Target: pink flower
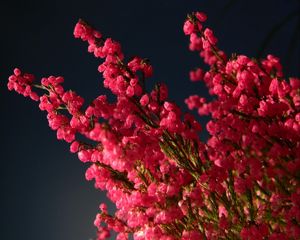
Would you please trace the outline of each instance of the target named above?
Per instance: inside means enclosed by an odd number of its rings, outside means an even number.
[[[188,35],[192,34],[195,30],[195,26],[190,20],[186,20],[183,27],[183,30],[186,35]]]
[[[300,235],[300,190],[297,175],[300,169],[300,101],[299,90],[300,82],[299,78],[284,79],[279,59],[271,55],[262,60],[255,60],[243,55],[234,55],[229,58],[217,45],[217,39],[212,30],[203,26],[207,16],[200,11],[188,16],[182,28],[190,40],[189,50],[196,51],[209,68],[205,70],[198,68],[190,73],[190,80],[195,81],[204,80],[211,98],[193,94],[184,101],[190,110],[196,110],[201,115],[209,115],[206,126],[207,136],[199,135],[202,128],[196,117],[189,113],[182,112],[181,108],[168,98],[168,87],[164,84],[156,84],[153,89],[147,90],[144,80],[152,75],[153,69],[148,60],[137,57],[127,61],[118,42],[104,36],[82,20],[77,23],[74,30],[74,36],[88,42],[88,52],[104,60],[97,69],[103,77],[103,85],[114,94],[113,99],[101,94],[85,107],[83,98],[73,91],[64,91],[62,77],[51,76],[41,79],[41,83],[34,83],[34,76],[15,68],[8,81],[7,88],[39,102],[40,109],[47,112],[49,127],[56,131],[57,138],[70,144],[70,151],[77,154],[80,161],[89,164],[85,176],[87,180],[94,180],[95,188],[107,191],[107,197],[115,204],[116,210],[111,216],[105,204],[101,204],[94,223],[98,230],[97,239],[109,239],[111,231],[116,232],[119,240],[128,240],[132,236],[136,239],[158,239],[162,240],[185,239],[215,239],[224,238],[261,240],[266,239],[299,239]],[[46,92],[39,96],[34,87]]]
[[[211,45],[215,45],[217,43],[217,39],[214,35],[212,30],[208,28],[206,28],[204,32],[204,35],[207,39]]]
[[[195,15],[197,19],[201,22],[205,22],[207,19],[207,15],[205,13],[201,12],[196,12]]]
[[[204,73],[202,69],[198,68],[194,71],[190,71],[190,77],[191,81],[198,81],[202,80],[203,76]]]
[[[145,96],[144,94],[140,100],[140,104],[143,106],[146,106],[149,102],[149,97],[146,93]]]

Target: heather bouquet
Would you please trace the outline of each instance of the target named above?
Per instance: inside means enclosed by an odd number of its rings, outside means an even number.
[[[209,100],[200,95],[190,95],[185,102],[190,110],[197,110],[200,116],[209,115],[211,120],[204,126],[190,113],[184,113],[168,96],[168,87],[162,83],[157,83],[153,89],[147,88],[147,82],[153,70],[149,60],[140,57],[126,58],[118,42],[110,38],[106,38],[82,19],[75,25],[74,36],[88,43],[88,51],[104,61],[97,68],[103,79],[103,84],[114,96],[113,100],[102,94],[86,105],[83,98],[73,91],[64,89],[62,84],[64,80],[62,76],[49,76],[36,83],[34,76],[16,68],[9,78],[8,89],[15,91],[38,102],[41,110],[46,111],[50,128],[57,132],[57,138],[70,143],[70,151],[77,154],[80,161],[89,164],[85,179],[94,181],[96,188],[107,192],[107,196],[116,205],[116,211],[112,214],[104,203],[100,204],[94,223],[98,230],[97,239],[106,239],[115,231],[117,240],[134,239],[186,240],[191,239],[300,239],[300,79],[284,77],[279,59],[269,54],[265,59],[255,59],[242,55],[234,54],[227,56],[217,45],[218,40],[211,29],[206,26],[206,15],[201,12],[195,12],[187,16],[183,30],[190,40],[189,49],[198,53],[209,68],[205,70],[198,68],[190,72],[190,79],[195,82],[204,81],[213,100]],[[207,130],[210,136],[206,142],[199,139],[203,127]]]

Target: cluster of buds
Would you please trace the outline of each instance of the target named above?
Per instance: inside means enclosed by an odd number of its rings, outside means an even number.
[[[104,79],[104,87],[109,89],[117,98],[110,103],[105,95],[98,96],[89,106],[83,107],[84,99],[73,91],[65,91],[62,85],[64,78],[51,76],[42,79],[40,84],[36,84],[32,75],[23,73],[17,68],[9,79],[8,88],[38,101],[40,109],[47,112],[47,117],[50,127],[57,132],[57,138],[70,143],[70,151],[77,154],[80,161],[91,164],[86,172],[86,180],[95,180],[95,187],[101,190],[107,191],[107,196],[116,206],[115,213],[109,213],[106,205],[102,204],[94,222],[98,230],[97,239],[108,239],[112,231],[117,232],[117,240],[125,240],[132,237],[136,240],[215,239],[271,239],[300,239],[300,79],[295,78],[285,79],[278,59],[270,54],[266,59],[258,60],[235,54],[228,58],[217,46],[217,39],[211,29],[205,27],[206,15],[201,12],[189,14],[183,26],[184,33],[190,37],[190,51],[197,51],[210,68],[207,72],[199,68],[189,73],[192,81],[204,81],[215,100],[210,101],[198,95],[191,96],[185,101],[190,110],[197,109],[200,115],[210,115],[211,119],[205,127],[210,135],[206,143],[200,140],[201,125],[191,114],[182,112],[176,104],[168,99],[168,90],[164,84],[158,84],[151,90],[146,89],[145,82],[152,74],[152,67],[148,60],[136,57],[126,62],[119,43],[106,37],[81,20],[75,25],[74,36],[88,42],[88,51],[104,61],[98,68]],[[40,95],[33,88],[43,89],[46,94]]]

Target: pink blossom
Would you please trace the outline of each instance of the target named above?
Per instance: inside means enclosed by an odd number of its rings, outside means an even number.
[[[193,33],[195,29],[195,27],[193,23],[189,20],[186,20],[183,27],[183,30],[186,35],[189,35]]]
[[[104,60],[97,69],[103,77],[103,85],[116,97],[109,101],[106,95],[98,96],[86,106],[82,97],[73,91],[66,91],[63,87],[64,78],[53,76],[42,78],[40,83],[35,83],[33,75],[25,73],[16,68],[8,81],[7,88],[39,102],[39,108],[47,113],[48,126],[57,133],[57,138],[70,144],[70,151],[77,154],[80,161],[89,164],[85,176],[87,180],[94,180],[95,188],[108,192],[107,196],[116,206],[115,214],[110,215],[105,204],[100,205],[94,223],[98,230],[96,239],[109,239],[111,231],[116,233],[119,240],[129,239],[132,234],[134,239],[159,239],[163,240],[182,239],[218,239],[223,237],[230,239],[299,239],[300,235],[300,191],[298,175],[300,168],[300,99],[299,92],[300,80],[296,78],[285,80],[279,59],[271,55],[261,60],[254,60],[244,55],[235,55],[230,58],[217,46],[217,39],[211,29],[204,26],[207,16],[201,12],[189,14],[183,26],[184,33],[190,37],[189,50],[196,51],[209,67],[207,71],[199,68],[190,72],[190,80],[204,82],[213,98],[206,98],[195,94],[188,97],[185,101],[189,109],[210,117],[205,126],[207,132],[206,141],[200,135],[202,128],[198,120],[190,113],[183,113],[181,108],[169,99],[167,85],[159,83],[152,89],[146,89],[145,80],[153,74],[153,67],[147,59],[135,57],[127,61],[118,42],[106,37],[81,20],[75,25],[74,36],[88,42],[88,52]],[[40,96],[35,88],[46,92]]]

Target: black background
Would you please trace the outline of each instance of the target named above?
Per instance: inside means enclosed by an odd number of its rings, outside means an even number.
[[[147,84],[152,87],[154,82],[167,82],[171,98],[184,107],[183,100],[190,94],[208,95],[202,83],[196,84],[189,83],[188,76],[189,70],[202,64],[197,54],[189,52],[187,47],[188,41],[181,29],[187,13],[198,10],[205,11],[208,15],[208,25],[215,30],[215,34],[219,39],[219,45],[228,55],[234,52],[251,56],[255,56],[263,40],[276,24],[280,23],[287,15],[300,8],[298,0],[189,0],[183,1],[177,0],[143,1],[139,0],[55,1],[27,0],[29,1],[1,1],[0,6],[1,61],[0,70],[0,106],[1,110],[0,127],[1,140],[0,149],[1,183],[0,239],[48,240],[63,239],[81,240],[93,238],[95,234],[93,223],[100,202],[107,201],[104,193],[98,192],[93,187],[93,183],[85,180],[84,173],[87,166],[80,162],[75,156],[68,152],[68,144],[56,140],[55,133],[48,128],[45,113],[40,112],[36,103],[6,90],[7,79],[15,66],[27,72],[33,73],[38,77],[53,75],[61,75],[65,77],[65,89],[72,88],[89,101],[104,92],[97,68],[100,62],[87,52],[85,43],[73,38],[73,29],[78,19],[83,18],[105,34],[120,42],[127,57],[135,55],[149,58],[154,67],[154,75]],[[280,57],[286,65],[285,70],[288,75],[300,75],[299,51],[299,32],[290,59],[288,47],[297,26],[299,31],[299,18],[294,17],[283,26],[274,36],[266,51]]]

